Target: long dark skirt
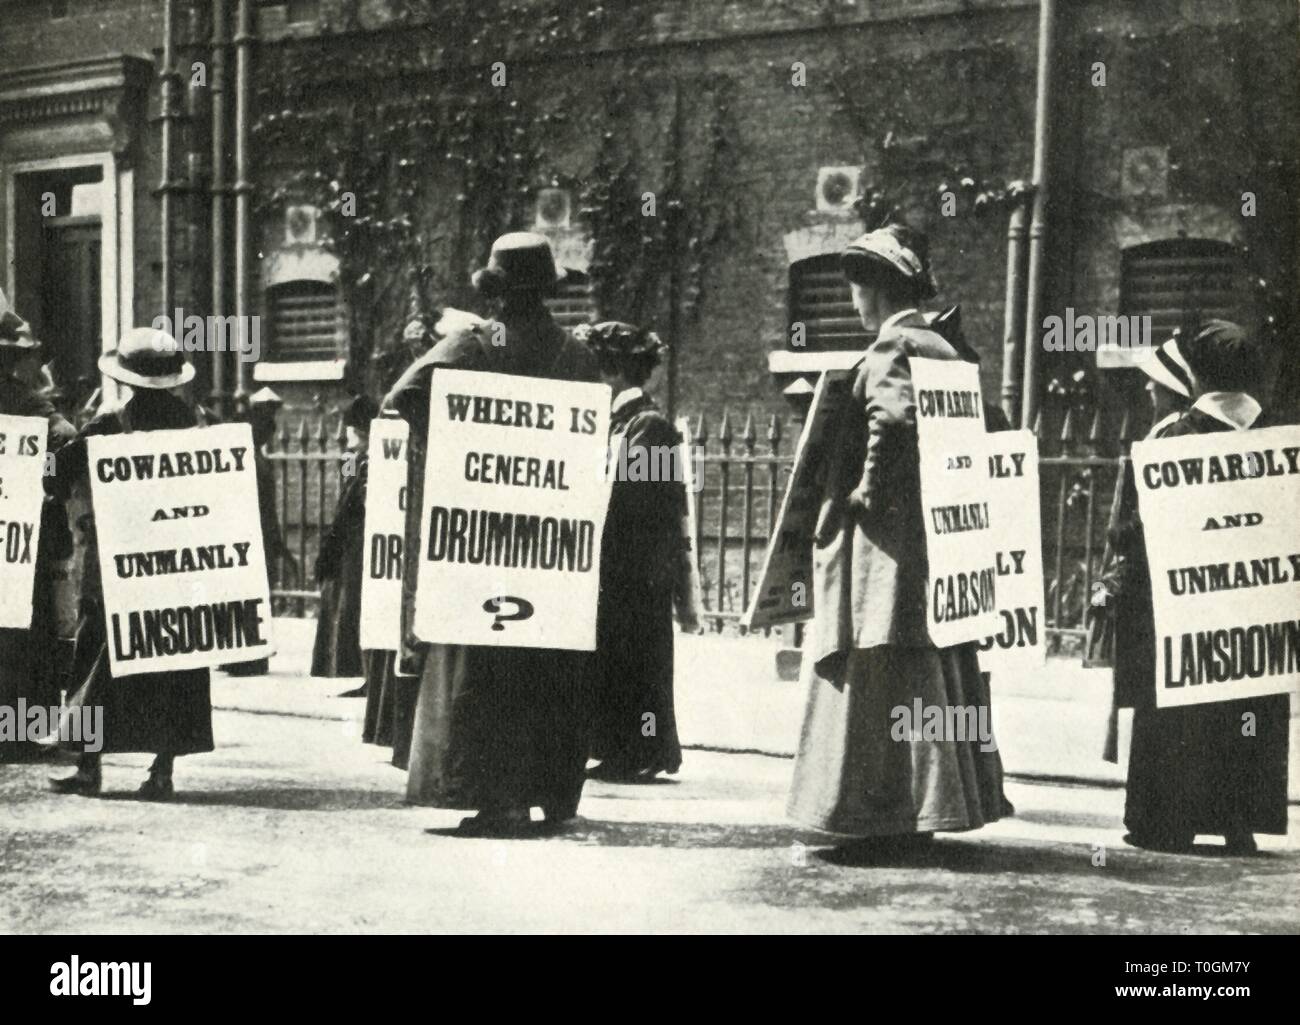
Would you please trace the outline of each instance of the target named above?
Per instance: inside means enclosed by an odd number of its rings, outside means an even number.
[[[318,677],[354,677],[363,675],[365,671],[360,644],[362,554],[360,550],[361,539],[359,530],[355,543],[350,543],[342,558],[339,576],[323,581],[310,675]]]
[[[1225,835],[1231,832],[1285,834],[1287,829],[1287,788],[1289,695],[1276,696],[1164,709],[1145,707],[1135,709],[1128,772],[1125,823],[1130,832],[1148,837],[1177,839],[1196,834]],[[1243,735],[1245,713],[1254,713],[1254,736]]]
[[[974,644],[943,649],[884,646],[849,652],[841,676],[833,679],[820,675],[811,659],[803,660],[808,697],[787,810],[793,821],[827,831],[863,837],[934,831],[974,830],[1010,812],[1002,793],[1003,768],[996,748],[975,739],[922,740],[922,725],[915,722],[916,736],[900,737],[896,708],[915,709],[916,699],[925,707],[968,707],[989,709],[988,685],[979,670]]]
[[[60,703],[60,686],[70,658],[70,643],[57,637],[54,627],[54,583],[48,571],[43,570],[38,556],[38,570],[34,586],[32,626],[28,629],[0,629],[0,706],[12,709],[11,715],[17,716],[19,699],[25,700],[26,708],[58,709]],[[40,754],[43,749],[30,738],[24,741],[0,740],[0,763],[27,760]]]
[[[393,748],[392,764],[403,769],[408,768],[414,721],[415,707],[419,692],[419,678],[395,674],[395,651],[365,651],[362,656],[366,667],[366,703],[362,742]]]
[[[110,671],[102,607],[95,603],[87,608],[79,627],[73,679],[85,680],[68,701],[70,709],[103,707],[102,753],[148,753],[178,756],[213,751],[209,668],[146,674],[114,678]]]
[[[634,770],[654,769],[674,773],[680,768],[682,757],[675,716],[673,688],[674,652],[672,593],[668,591],[657,593],[644,590],[602,590],[593,678],[594,704],[591,756]]]
[[[415,717],[407,798],[413,803],[449,808],[481,810],[523,806],[540,807],[560,819],[575,814],[584,782],[589,724],[586,711],[591,668],[589,653],[538,649],[444,645],[430,645],[425,659]]]

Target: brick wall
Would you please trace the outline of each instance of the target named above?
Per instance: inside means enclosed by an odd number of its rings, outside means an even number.
[[[512,88],[570,109],[569,125],[546,139],[537,184],[555,174],[587,179],[599,153],[603,95],[635,65],[649,85],[636,113],[615,128],[637,137],[646,189],[662,188],[666,126],[674,87],[696,103],[703,83],[727,82],[738,146],[735,163],[718,187],[733,191],[738,214],[734,234],[705,256],[697,318],[687,320],[680,343],[680,408],[751,407],[758,411],[785,411],[766,369],[767,352],[781,344],[786,326],[786,233],[827,222],[813,211],[817,169],[824,165],[862,165],[867,184],[896,184],[909,216],[929,229],[942,302],[961,301],[969,337],[984,354],[984,384],[990,399],[998,394],[1006,245],[1006,218],[941,217],[936,186],[957,166],[995,185],[1030,174],[1037,5],[1026,0],[895,0],[837,5],[762,0],[708,4],[663,0],[648,6],[637,40],[600,37],[583,60],[511,37]],[[1296,263],[1295,117],[1298,111],[1294,5],[1280,0],[1161,0],[1125,5],[1097,2],[1063,4],[1048,308],[1116,312],[1121,239],[1143,231],[1214,230],[1250,246],[1252,267],[1294,280]],[[283,4],[262,4],[262,27],[273,37],[258,53],[259,76],[273,76],[303,35],[337,33],[323,54],[411,53],[406,69],[395,79],[341,83],[322,89],[316,102],[378,104],[405,89],[484,79],[482,66],[452,69],[420,27],[392,31],[393,5],[379,0],[322,0],[320,26],[286,26]],[[150,0],[69,0],[69,18],[51,21],[42,3],[1,3],[0,60],[10,67],[120,51],[150,56],[161,38],[160,5]],[[136,176],[137,316],[148,319],[155,304],[157,258],[154,147],[143,148]],[[1138,146],[1167,152],[1169,171],[1165,194],[1126,194],[1122,171],[1126,153]],[[310,169],[318,148],[306,144],[289,153],[255,153],[267,190],[294,164]],[[834,69],[846,61],[852,71],[858,117],[837,99]],[[1044,375],[1066,375],[1087,360],[1051,354]],[[1240,217],[1240,196],[1247,189],[1258,194],[1259,217]],[[420,215],[445,223],[455,206],[439,199]],[[436,165],[421,171],[454,192],[455,179]],[[807,86],[790,85],[791,61],[807,65]],[[1107,86],[1088,84],[1096,60],[1107,63]],[[514,3],[520,19],[552,5]],[[660,299],[655,327],[667,329],[667,313]],[[830,8],[839,24],[827,28],[822,15]]]

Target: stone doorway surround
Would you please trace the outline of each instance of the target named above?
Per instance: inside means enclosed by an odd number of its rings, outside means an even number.
[[[134,322],[135,261],[135,155],[145,130],[148,88],[154,71],[149,61],[137,57],[122,55],[0,72],[0,237],[5,241],[4,264],[0,276],[16,305],[26,289],[20,286],[20,218],[16,205],[23,195],[23,177],[96,167],[102,175],[100,288],[102,347],[107,352]],[[103,378],[107,397],[115,397],[115,386]]]

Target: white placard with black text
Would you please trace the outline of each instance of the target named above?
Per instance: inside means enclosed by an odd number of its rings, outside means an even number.
[[[1161,438],[1133,443],[1132,462],[1151,578],[1155,632],[1156,695],[1158,707],[1174,707],[1289,692],[1300,683],[1300,535],[1295,524],[1300,502],[1300,427],[1285,427]]]
[[[1037,438],[1030,430],[988,432],[984,459],[989,489],[989,504],[993,535],[997,545],[996,564],[997,571],[996,604],[1000,622],[996,632],[981,642],[979,660],[982,670],[998,674],[1030,671],[1045,664],[1044,595],[1038,453]]]
[[[440,368],[432,374],[428,439],[423,492],[421,550],[416,554],[417,584],[414,631],[419,639],[430,642],[592,651],[595,647],[601,537],[611,489],[606,474],[610,404],[609,386]]]
[[[0,628],[25,629],[31,625],[33,606],[33,591],[44,491],[43,484],[48,422],[44,418],[2,415],[0,419]]]
[[[364,524],[364,548],[361,599],[360,646],[364,650],[400,650],[401,630],[402,577],[404,561],[409,426],[403,419],[380,418],[373,421],[369,433]]]
[[[208,427],[88,437],[88,466],[103,592],[110,663],[115,677],[248,661],[273,655],[270,598],[260,522],[252,429],[246,424],[226,424]]]
[[[977,364],[968,362],[911,358],[910,363],[916,412],[922,509],[927,549],[927,624],[931,640],[939,648],[983,639],[996,631],[999,620],[996,604],[997,545],[991,519],[990,492],[985,460],[986,433]]]

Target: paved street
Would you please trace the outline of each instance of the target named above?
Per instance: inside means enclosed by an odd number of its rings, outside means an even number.
[[[215,714],[218,751],[178,762],[176,802],[166,806],[130,800],[149,759],[143,755],[106,758],[106,793],[98,799],[53,796],[43,787],[48,765],[0,766],[0,928],[6,931],[137,932],[705,931],[768,932],[1095,931],[1300,932],[1300,822],[1293,806],[1290,839],[1266,838],[1262,857],[1172,856],[1135,851],[1121,845],[1122,790],[1014,782],[1007,788],[1018,815],[973,834],[941,836],[933,852],[916,861],[856,862],[820,836],[791,829],[781,814],[791,761],[759,755],[688,751],[680,781],[636,788],[589,784],[578,825],[563,836],[505,841],[450,837],[457,813],[403,806],[403,775],[357,737],[362,701],[335,699],[338,719],[224,710]],[[1093,865],[1098,844],[1105,846],[1105,867]]]

